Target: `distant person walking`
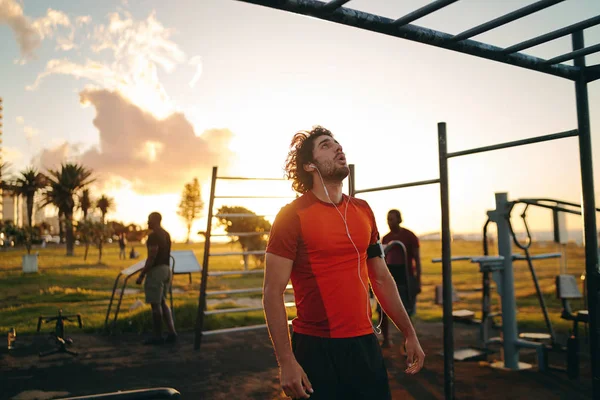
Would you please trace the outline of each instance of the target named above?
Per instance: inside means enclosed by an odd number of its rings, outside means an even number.
[[[119,254],[119,259],[126,259],[126,241],[125,237],[123,233],[122,232],[119,236],[118,242],[120,251]]]

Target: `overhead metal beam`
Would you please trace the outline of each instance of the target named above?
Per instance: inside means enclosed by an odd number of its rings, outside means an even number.
[[[452,40],[457,41],[463,40],[475,36],[511,22],[564,1],[566,0],[541,0],[497,18],[458,34],[452,37]]]
[[[548,60],[544,63],[549,64],[556,64],[579,57],[583,57],[590,54],[600,51],[600,43],[595,45],[594,45],[581,49],[571,52],[565,54]]]
[[[579,76],[579,68],[563,64],[551,65],[544,64],[545,60],[520,53],[512,54],[503,54],[502,48],[468,39],[456,42],[452,40],[452,35],[442,32],[414,25],[395,26],[392,19],[344,7],[339,8],[330,13],[323,13],[322,8],[325,3],[317,0],[236,0],[242,2],[265,6],[271,8],[291,12],[345,25],[425,44],[470,55],[524,68],[564,78],[574,80]]]
[[[459,0],[437,0],[433,2],[400,18],[396,19],[393,23],[394,25],[399,26],[405,25],[410,23],[436,11],[458,1]]]
[[[600,79],[600,64],[595,64],[597,65],[590,66],[584,69],[584,75],[586,79],[587,82],[589,83],[598,79]]]
[[[542,44],[547,42],[573,33],[574,32],[600,24],[600,15],[594,17],[545,34],[522,42],[506,48],[502,52],[508,54],[513,53]]]
[[[323,6],[323,9],[327,11],[333,11],[338,8],[342,7],[345,4],[351,1],[352,0],[331,0]]]

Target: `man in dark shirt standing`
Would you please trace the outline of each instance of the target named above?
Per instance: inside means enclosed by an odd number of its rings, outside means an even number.
[[[395,241],[401,242],[404,247],[395,245],[388,250],[385,259],[388,267],[392,276],[396,282],[402,301],[409,315],[414,316],[416,309],[416,297],[421,291],[421,269],[420,250],[419,240],[415,234],[410,230],[400,226],[402,222],[402,217],[400,211],[396,209],[388,211],[387,220],[390,232],[383,237],[382,242],[385,245]],[[381,311],[380,313],[383,338],[382,347],[389,347],[391,343],[388,334],[388,317]]]
[[[158,344],[175,342],[177,337],[175,330],[171,312],[167,304],[166,299],[172,279],[172,275],[170,265],[171,239],[169,233],[162,228],[161,223],[162,218],[160,213],[154,212],[148,216],[148,226],[151,231],[147,241],[148,255],[145,265],[135,283],[141,284],[147,275],[144,287],[145,290],[146,302],[150,304],[152,309],[153,323],[153,337],[143,342],[146,344]],[[163,318],[169,332],[165,340],[162,336],[162,324]]]

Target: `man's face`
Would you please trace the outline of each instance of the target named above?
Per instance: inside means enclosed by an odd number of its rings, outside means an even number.
[[[399,219],[397,214],[393,212],[389,212],[391,213],[388,213],[387,218],[388,227],[391,229],[392,229],[398,226],[399,224]]]
[[[341,145],[331,137],[326,135],[322,135],[315,140],[313,151],[313,163],[317,166],[324,181],[335,182],[340,182],[348,176],[349,172],[349,168]]]
[[[148,223],[148,228],[152,230],[155,229],[156,222],[154,218],[151,217],[153,216],[149,216],[148,218],[147,225]]]

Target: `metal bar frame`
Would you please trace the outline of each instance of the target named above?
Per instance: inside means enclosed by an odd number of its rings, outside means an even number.
[[[211,187],[207,223],[207,227],[205,237],[205,244],[201,277],[201,281],[195,329],[194,350],[200,350],[203,333],[204,321],[204,317],[206,306],[206,294],[209,266],[210,244],[212,225],[214,200],[217,176],[217,167],[215,166],[212,171]]]
[[[600,279],[598,243],[595,210],[595,201],[589,107],[587,83],[600,78],[600,66],[586,68],[585,55],[599,45],[593,45],[585,49],[583,27],[571,33],[572,37],[573,51],[566,56],[574,59],[573,66],[557,63],[550,64],[547,60],[517,52],[508,52],[501,48],[469,39],[459,40],[446,33],[414,25],[396,26],[391,19],[348,8],[340,7],[331,12],[323,13],[326,3],[314,0],[237,0],[243,2],[255,4],[317,18],[345,25],[438,47],[571,80],[575,82],[575,88],[582,190],[583,216],[585,244],[587,301],[590,314],[590,354],[592,363],[592,397],[600,397],[600,337],[598,305],[600,301]],[[445,358],[445,399],[454,399],[454,371],[451,353],[453,353],[452,328],[446,308],[451,301],[451,287],[447,285],[452,276],[445,276],[451,272],[451,254],[447,165],[447,154],[442,154],[446,148],[445,125],[438,124],[438,135],[440,158],[440,191],[442,207],[442,232],[444,299],[444,332]],[[543,40],[562,35],[573,26],[548,33]],[[345,4],[339,1],[335,4]]]
[[[576,80],[581,70],[577,67],[563,64],[547,65],[544,59],[521,53],[515,53],[507,54],[503,52],[503,48],[469,39],[459,40],[454,39],[455,35],[411,24],[400,26],[394,25],[394,20],[389,18],[345,7],[341,7],[332,12],[324,12],[323,6],[327,3],[315,0],[237,0],[237,1],[254,4],[307,16],[404,39],[487,59],[572,80]]]
[[[354,189],[354,194],[366,193],[371,192],[389,190],[420,186],[439,183],[441,181],[438,179],[429,179],[431,180],[426,180],[407,183],[388,186],[371,188],[358,190]]]
[[[293,199],[296,197],[290,196],[215,196],[216,199]]]
[[[543,142],[558,139],[577,136],[578,132],[576,129],[563,132],[530,138],[487,146],[454,152],[448,153],[448,158],[461,156],[502,149]]]
[[[236,252],[215,253],[210,254],[210,256],[224,256],[251,255],[258,255],[265,254],[265,250],[258,250],[254,251]]]
[[[255,180],[274,181],[286,181],[285,179],[281,178],[260,177],[232,177],[224,176],[222,177],[216,177],[216,179],[223,180]]]
[[[202,337],[206,335],[214,335],[220,333],[251,330],[263,326],[230,328],[217,330],[204,331],[204,319],[205,315],[221,314],[229,312],[244,312],[262,310],[262,308],[251,307],[206,311],[206,300],[207,296],[258,293],[262,292],[262,288],[251,288],[207,291],[208,277],[239,275],[264,274],[264,270],[235,271],[216,271],[209,274],[209,258],[213,256],[230,256],[261,255],[265,254],[265,250],[260,250],[237,252],[210,253],[211,240],[212,236],[228,237],[245,236],[267,235],[271,232],[241,232],[212,235],[212,218],[248,218],[263,217],[267,216],[247,213],[213,214],[215,199],[221,199],[246,198],[250,199],[281,198],[291,199],[293,196],[215,196],[217,180],[253,180],[276,181],[285,181],[285,179],[275,178],[240,177],[218,177],[218,167],[214,166],[212,172],[211,186],[205,242],[201,280],[195,329],[194,350],[200,350]],[[292,285],[286,285],[286,291],[292,289]]]
[[[262,217],[269,216],[267,215],[260,215],[248,213],[230,213],[228,214],[218,214],[212,215],[212,217],[219,218],[245,218]]]
[[[467,39],[501,26],[526,16],[564,1],[565,0],[541,0],[537,2],[526,6],[480,25],[472,28],[466,31],[453,36],[452,40],[457,41]]]
[[[459,0],[436,0],[402,17],[395,20],[393,24],[397,26],[402,26],[419,19],[436,11],[458,1]]]
[[[573,33],[574,32],[600,24],[600,15],[591,18],[545,34],[533,38],[514,45],[504,49],[503,52],[507,54],[518,52],[547,42]]]
[[[595,195],[593,171],[593,161],[588,94],[586,77],[582,72],[575,82],[576,105],[579,135],[580,166],[582,187],[582,203],[586,267],[586,285],[588,310],[591,317],[589,321],[591,366],[592,374],[592,398],[600,398],[600,338],[598,306],[600,299],[600,280],[598,242],[595,209]],[[572,34],[572,50],[577,51],[584,48],[584,35],[582,29]],[[574,59],[574,66],[584,72],[585,66],[585,56],[582,55]]]
[[[239,232],[235,233],[217,234],[213,234],[210,236],[217,237],[226,237],[239,236],[237,237],[249,236],[266,235],[270,234],[270,231],[266,232]]]
[[[596,44],[591,46],[582,48],[553,58],[546,61],[545,64],[555,64],[574,59],[583,56],[595,53],[600,51],[600,44]]]
[[[219,309],[207,311],[204,313],[207,315],[223,314],[230,313],[248,312],[259,311],[264,310],[264,307],[260,306],[255,307],[241,307],[235,308]],[[297,305],[293,302],[285,302],[284,304],[286,308],[290,307],[291,309]]]

